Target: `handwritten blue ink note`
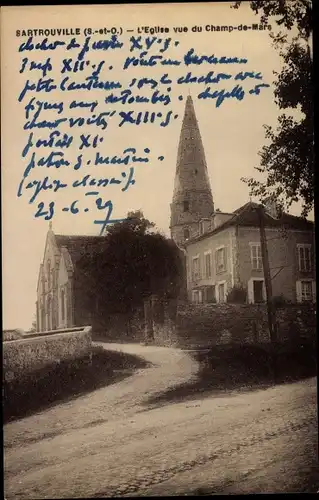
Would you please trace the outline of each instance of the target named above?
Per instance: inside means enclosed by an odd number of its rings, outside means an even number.
[[[25,140],[21,151],[22,173],[17,189],[17,197],[34,206],[34,218],[50,220],[59,213],[67,217],[90,217],[93,224],[100,227],[101,235],[108,225],[124,219],[113,215],[116,210],[115,201],[132,193],[146,170],[158,168],[165,159],[162,138],[168,129],[176,131],[174,124],[180,123],[182,102],[189,91],[200,106],[205,100],[205,109],[218,114],[225,106],[237,106],[246,99],[255,99],[269,87],[259,68],[250,67],[249,59],[238,54],[227,53],[223,49],[203,52],[196,48],[196,35],[182,40],[173,35],[189,32],[187,27],[174,30],[166,29],[159,34],[137,26],[131,35],[120,27],[110,29],[61,30],[45,37],[27,35],[19,41],[17,49],[21,58],[17,72],[19,79],[19,91],[17,99],[24,116],[23,128]],[[117,150],[109,132],[116,129],[117,138],[126,137],[125,147]],[[150,149],[147,140],[150,130],[156,130],[157,140]]]

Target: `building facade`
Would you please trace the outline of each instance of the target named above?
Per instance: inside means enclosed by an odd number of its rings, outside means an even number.
[[[40,266],[37,289],[36,316],[36,327],[37,331],[47,331],[85,325],[90,324],[92,311],[89,311],[85,306],[85,290],[81,290],[77,285],[80,271],[77,266],[79,259],[87,252],[94,251],[97,247],[103,241],[103,237],[95,236],[76,236],[56,235],[50,226],[46,239],[43,261]]]
[[[187,285],[189,299],[193,302],[225,302],[230,291],[237,286],[244,288],[247,295],[246,302],[251,303],[265,302],[266,297],[261,248],[259,221],[256,209],[259,205],[249,202],[232,214],[220,214],[211,218],[210,226],[206,225],[206,229],[199,224],[197,236],[186,243],[187,266]],[[315,260],[314,237],[314,223],[300,218],[283,213],[278,219],[265,212],[265,229],[273,296],[282,297],[291,302],[316,301]]]
[[[179,141],[173,197],[171,205],[171,237],[185,253],[188,297],[193,302],[225,302],[231,289],[241,286],[246,290],[247,302],[255,303],[264,301],[266,297],[261,248],[258,209],[259,205],[249,202],[231,214],[215,210],[203,145],[192,99],[188,95]],[[315,301],[315,273],[314,222],[280,212],[273,199],[269,199],[265,207],[265,228],[272,286],[273,296],[281,296],[292,302]]]

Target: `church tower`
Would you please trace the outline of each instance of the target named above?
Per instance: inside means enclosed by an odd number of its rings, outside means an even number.
[[[171,205],[171,219],[170,224],[171,236],[178,246],[182,246],[186,240],[198,234],[199,228],[199,220],[211,217],[214,211],[213,199],[209,180],[204,150],[191,96],[187,97],[178,150],[173,199]]]

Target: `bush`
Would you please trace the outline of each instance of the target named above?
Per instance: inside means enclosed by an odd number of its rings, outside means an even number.
[[[291,301],[288,299],[282,294],[281,295],[275,296],[272,297],[272,303],[276,309],[278,306],[278,308],[288,304],[291,304]]]
[[[234,285],[234,287],[228,292],[227,297],[227,302],[230,303],[237,304],[235,303],[241,304],[245,304],[247,301],[247,290],[243,285],[239,284],[238,285]]]

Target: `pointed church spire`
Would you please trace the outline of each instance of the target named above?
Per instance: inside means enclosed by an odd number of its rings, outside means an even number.
[[[182,244],[189,237],[195,235],[198,231],[199,221],[204,218],[209,218],[214,211],[213,200],[208,173],[204,149],[194,108],[192,97],[188,95],[186,101],[185,110],[182,125],[178,149],[174,189],[173,198],[171,206],[171,235],[177,244]]]

